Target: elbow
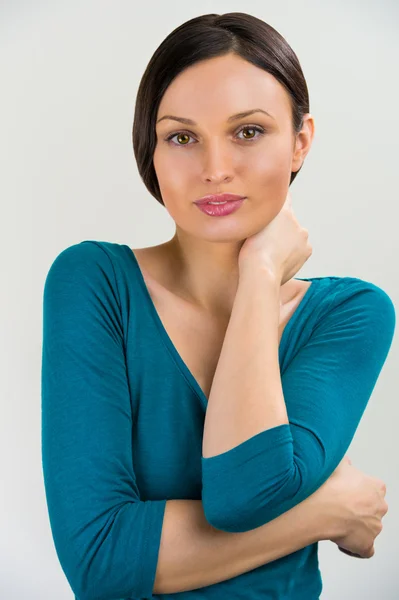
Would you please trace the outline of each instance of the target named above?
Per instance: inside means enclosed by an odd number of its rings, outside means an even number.
[[[93,574],[93,569],[88,569],[84,560],[79,555],[74,542],[70,536],[63,536],[57,535],[53,525],[52,527],[54,544],[60,565],[72,591],[79,600],[91,600],[95,598],[92,592],[94,588],[91,582]],[[85,554],[85,551],[81,548],[80,553]]]
[[[92,508],[87,501],[77,511],[77,503],[70,510],[65,504],[65,510],[59,510],[64,507],[49,494],[49,515],[54,544],[61,567],[75,596],[81,600],[114,600],[118,598],[149,598],[153,592],[154,579],[158,557],[166,500],[127,501],[114,508],[107,504],[89,513]]]
[[[271,521],[300,503],[316,490],[314,486],[315,482],[308,477],[309,473],[305,473],[295,461],[275,479],[262,481],[258,477],[256,481],[237,483],[237,477],[235,486],[226,486],[222,477],[212,480],[212,487],[204,485],[202,497],[205,517],[212,527],[219,530],[232,533],[238,533],[248,531],[259,527]]]
[[[122,549],[122,541],[120,533],[123,523],[119,523],[118,527],[109,519],[100,530],[96,521],[79,528],[81,533],[63,528],[61,522],[53,527],[53,538],[60,565],[73,592],[79,600],[115,600],[115,598],[142,597],[145,585],[143,572],[138,563],[138,558],[133,552],[129,553],[129,547],[125,545],[123,553],[118,548],[118,538]],[[127,523],[124,531],[133,531],[131,523]],[[120,511],[126,515],[128,511]],[[86,534],[90,528],[90,535]]]
[[[87,555],[87,549],[81,548],[78,550],[75,543],[72,541],[63,540],[62,544],[59,542],[55,544],[57,554],[61,567],[74,595],[81,600],[109,600],[116,597],[108,595],[109,587],[109,583],[102,591],[96,582],[100,579],[98,571],[98,564],[95,559],[91,561],[86,559]]]
[[[116,597],[131,597],[132,589],[125,595],[119,595],[120,587],[114,577],[111,565],[106,566],[103,558],[99,555],[95,556],[95,549],[81,548],[78,550],[77,546],[71,544],[63,547],[69,550],[61,552],[58,548],[57,553],[63,571],[67,579],[72,591],[79,600],[115,600]],[[132,564],[132,573],[134,568]]]

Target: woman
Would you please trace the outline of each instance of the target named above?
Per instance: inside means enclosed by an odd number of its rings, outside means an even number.
[[[90,240],[68,247],[57,256],[48,272],[44,292],[42,391],[43,466],[50,521],[59,560],[77,599],[87,599],[192,598],[273,598],[317,600],[322,588],[317,552],[319,540],[332,539],[342,550],[369,558],[387,508],[384,482],[361,473],[344,458],[387,356],[395,327],[395,308],[386,293],[372,283],[350,277],[293,278],[312,252],[307,233],[295,218],[288,190],[311,147],[314,131],[306,84],[296,55],[284,39],[268,24],[243,12],[195,17],[172,32],[154,53],[139,85],[133,128],[133,144],[139,171],[149,192],[167,209],[177,225],[174,238],[155,247],[133,249],[123,244]],[[240,198],[222,205],[197,203],[199,199],[221,192],[237,194]]]

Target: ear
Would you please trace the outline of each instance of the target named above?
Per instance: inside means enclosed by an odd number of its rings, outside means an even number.
[[[300,132],[296,134],[292,159],[291,168],[291,172],[298,172],[304,161],[306,156],[310,150],[314,136],[315,130],[314,120],[311,114],[308,113],[304,115],[302,128]]]

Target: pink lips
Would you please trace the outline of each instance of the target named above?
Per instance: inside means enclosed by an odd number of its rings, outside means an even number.
[[[226,201],[221,204],[212,204],[208,202],[200,204],[196,204],[197,208],[202,212],[212,217],[220,217],[229,215],[236,211],[241,207],[245,200],[245,197],[237,200]]]
[[[213,202],[235,201],[244,199],[245,197],[239,195],[228,193],[222,193],[220,194],[214,194],[205,196],[196,201],[195,200],[195,204],[201,205],[212,201]]]

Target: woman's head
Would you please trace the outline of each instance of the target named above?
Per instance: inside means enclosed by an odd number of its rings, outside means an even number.
[[[284,202],[288,187],[295,178],[310,147],[314,132],[307,87],[299,62],[293,50],[278,32],[260,19],[244,13],[229,13],[222,15],[211,14],[199,16],[183,24],[170,33],[154,53],[141,80],[136,101],[133,129],[133,146],[139,172],[149,192],[166,207],[178,225],[194,234],[199,222],[205,227],[217,226],[220,235],[220,221],[232,224],[232,219],[241,218],[243,238],[251,234],[243,221],[245,210],[252,223],[265,226],[277,213]],[[213,218],[199,212],[193,201],[204,195],[219,192],[231,192],[248,197],[241,208],[227,218]],[[271,114],[257,112],[236,120],[228,120],[235,114],[257,108]],[[171,115],[193,120],[195,125],[162,118]],[[203,219],[193,224],[192,214]]]

